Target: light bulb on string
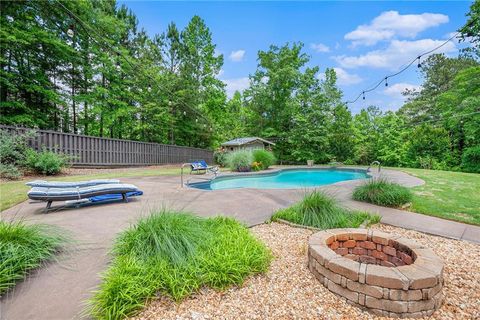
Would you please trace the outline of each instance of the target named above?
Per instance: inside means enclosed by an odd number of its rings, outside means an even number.
[[[385,85],[387,88],[388,84],[388,77],[385,77]]]
[[[183,114],[185,117],[187,113],[185,112],[187,111],[183,111]]]
[[[417,57],[418,61],[417,68],[421,68],[421,59],[420,61],[421,57],[422,56],[419,56]]]
[[[363,95],[362,99],[365,100],[365,92],[363,90],[362,95]]]
[[[73,38],[74,34],[75,34],[74,30],[74,26],[75,25],[71,24],[68,29],[67,31],[67,35],[71,38]]]
[[[196,118],[195,122],[198,123],[198,118]]]

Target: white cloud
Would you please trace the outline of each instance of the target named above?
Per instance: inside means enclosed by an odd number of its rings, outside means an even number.
[[[226,92],[228,97],[231,98],[235,92],[235,91],[239,91],[241,92],[247,88],[249,87],[249,78],[247,77],[243,77],[241,78],[225,79],[221,80],[226,84]]]
[[[235,62],[239,62],[242,61],[245,55],[245,50],[238,50],[236,51],[232,51],[229,56],[229,59]]]
[[[336,67],[334,68],[333,68],[336,74],[337,78],[337,84],[341,85],[346,86],[354,84],[357,84],[363,81],[363,80],[359,75],[355,74],[351,74],[349,73],[345,70],[342,68]],[[325,74],[326,73],[319,73],[317,76],[318,79],[322,81],[326,79]]]
[[[396,84],[389,85],[383,92],[384,94],[393,98],[399,99],[403,99],[403,97],[402,93],[408,89],[409,90],[416,90],[416,91],[420,90],[421,86],[408,83],[394,83]]]
[[[365,67],[384,68],[394,70],[403,64],[409,63],[415,56],[432,49],[438,46],[444,42],[443,40],[424,39],[413,41],[401,40],[392,40],[387,49],[370,51],[363,55],[355,56],[347,56],[345,55],[333,57],[342,67],[347,68]],[[448,53],[456,50],[456,46],[454,42],[450,41],[441,48],[435,51],[434,53]],[[428,56],[424,56],[421,58],[425,58]]]
[[[430,13],[401,15],[398,11],[387,11],[382,13],[372,20],[370,24],[362,25],[358,26],[355,30],[345,35],[344,38],[351,41],[354,46],[359,45],[373,45],[383,40],[388,40],[397,37],[413,38],[417,36],[417,34],[429,28],[438,26],[449,21],[448,15]]]
[[[336,67],[338,68],[332,68],[335,70],[337,77],[337,83],[340,85],[348,85],[357,84],[363,81],[361,77],[356,74],[351,74],[346,71],[346,70]]]
[[[312,43],[310,46],[313,50],[319,53],[329,52],[330,50],[330,49],[327,45],[320,43]]]

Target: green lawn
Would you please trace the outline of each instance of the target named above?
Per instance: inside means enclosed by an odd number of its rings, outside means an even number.
[[[175,175],[180,174],[180,168],[160,168],[133,168],[126,170],[122,170],[118,172],[114,172],[110,171],[105,173],[100,173],[54,177],[42,177],[42,179],[57,181],[77,181],[95,179],[118,178],[164,175]],[[26,194],[29,189],[29,187],[25,185],[26,182],[34,179],[30,178],[17,181],[0,182],[0,212],[24,201],[28,199]]]
[[[396,168],[396,170],[400,170],[424,180],[425,184],[421,186],[412,188],[414,193],[411,210],[416,212],[471,224],[480,225],[480,174],[456,172],[416,169]]]

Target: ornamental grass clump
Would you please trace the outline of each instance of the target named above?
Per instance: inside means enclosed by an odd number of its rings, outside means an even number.
[[[45,262],[53,258],[67,240],[67,237],[60,232],[60,230],[51,226],[34,224],[35,225],[27,225],[22,222],[8,222],[0,221],[0,297],[10,288],[14,286],[16,282],[25,278],[30,270],[39,267]]]
[[[248,229],[233,219],[220,217],[207,219],[194,216],[187,213],[161,210],[142,219],[135,225],[120,234],[114,246],[113,252],[114,258],[112,264],[103,276],[103,280],[99,288],[89,302],[89,314],[98,319],[121,319],[132,315],[143,307],[148,300],[160,294],[168,296],[178,301],[191,294],[203,286],[207,286],[217,289],[223,289],[233,285],[240,285],[250,275],[266,271],[272,256],[265,246],[251,235]]]
[[[246,172],[251,170],[251,165],[253,161],[253,156],[251,151],[249,150],[237,150],[239,151],[234,151],[227,154],[226,159],[226,163],[227,163],[230,170],[235,171],[242,172]]]
[[[379,217],[376,215],[372,215],[362,212],[348,210],[338,205],[337,201],[332,197],[321,191],[316,190],[305,195],[304,199],[288,208],[277,211],[272,218],[273,221],[280,219],[286,220],[296,224],[313,227],[321,229],[341,228],[350,227],[358,227],[364,222],[370,224],[379,222]]]
[[[412,194],[409,189],[398,184],[390,182],[383,178],[379,178],[368,181],[362,185],[355,188],[353,195],[353,199],[359,201],[367,202],[383,206],[392,207],[399,207],[412,201]]]

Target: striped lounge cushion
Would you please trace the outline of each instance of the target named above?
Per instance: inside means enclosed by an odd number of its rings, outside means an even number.
[[[67,188],[86,187],[107,184],[118,184],[121,182],[116,179],[99,179],[95,180],[84,181],[72,182],[50,181],[41,180],[37,180],[26,183],[27,186],[34,187],[57,188]]]

